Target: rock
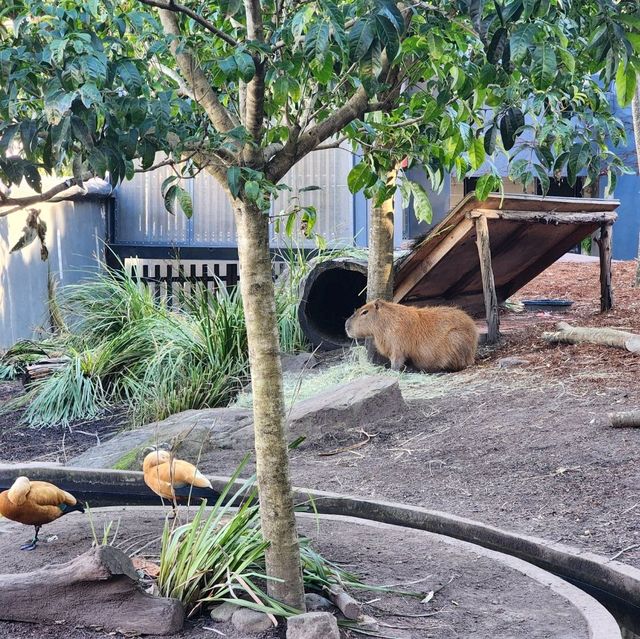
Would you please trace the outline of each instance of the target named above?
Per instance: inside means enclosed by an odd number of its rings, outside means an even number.
[[[316,593],[305,593],[305,603],[307,612],[330,611],[335,609],[334,604],[328,599]]]
[[[251,409],[231,407],[188,411],[173,415],[165,420],[118,434],[101,445],[93,447],[70,461],[71,466],[87,468],[110,468],[122,470],[140,470],[146,447],[159,445],[174,446],[177,456],[194,461],[214,447],[221,448],[250,449],[253,445],[253,418]],[[349,428],[365,427],[373,421],[391,416],[406,408],[396,379],[385,376],[369,376],[347,383],[333,386],[313,397],[296,403],[289,414],[289,439],[303,435],[312,438]]]
[[[258,633],[266,631],[273,627],[273,623],[266,613],[260,612],[247,608],[237,608],[231,618],[232,624],[238,631],[252,633]]]
[[[367,425],[374,421],[388,417],[407,407],[401,394],[397,379],[386,376],[367,376],[348,383],[335,385],[308,399],[296,403],[290,413],[289,422],[289,436],[298,436],[302,435],[316,436],[346,428],[353,428]]]
[[[358,620],[358,628],[366,631],[377,632],[379,629],[379,624],[377,620],[373,617],[368,615],[362,615]]]
[[[112,468],[122,470],[140,470],[145,448],[158,445],[174,446],[178,456],[196,461],[201,454],[211,449],[214,443],[221,447],[228,447],[228,434],[252,425],[252,414],[250,410],[234,408],[217,408],[215,409],[191,410],[173,415],[162,421],[149,424],[137,429],[123,432],[100,445],[91,448],[69,462],[71,466],[87,468]]]
[[[312,397],[294,404],[289,414],[288,427],[288,438],[292,439],[301,436],[312,438],[343,429],[365,426],[376,420],[391,416],[407,407],[401,394],[397,379],[386,376],[367,376],[348,383],[335,385]],[[253,444],[253,428],[252,424],[227,435],[224,447],[245,448]]]
[[[317,359],[313,353],[302,352],[304,353],[292,354],[281,354],[281,362],[283,374],[299,374],[312,368],[317,364]]]
[[[286,639],[340,639],[340,635],[336,619],[332,614],[325,612],[311,612],[304,614],[290,617],[287,622],[287,626]]]
[[[218,622],[225,623],[230,621],[234,613],[239,610],[238,606],[228,602],[225,602],[221,604],[214,607],[210,610],[210,615],[211,619]]]
[[[512,368],[524,366],[530,364],[530,361],[526,359],[517,357],[505,357],[498,360],[497,365],[498,368]]]

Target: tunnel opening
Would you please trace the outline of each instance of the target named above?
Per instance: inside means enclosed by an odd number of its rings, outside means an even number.
[[[366,266],[356,262],[332,262],[319,265],[310,273],[305,282],[299,312],[299,319],[304,333],[314,346],[327,350],[348,346],[352,343],[345,331],[345,321],[358,308],[366,303]]]

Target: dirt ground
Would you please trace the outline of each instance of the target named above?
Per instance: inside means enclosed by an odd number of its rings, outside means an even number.
[[[477,552],[458,542],[447,542],[437,535],[387,526],[370,527],[339,518],[318,521],[308,516],[300,520],[301,531],[312,539],[313,547],[348,570],[356,572],[369,584],[389,585],[421,595],[416,597],[367,591],[351,592],[366,604],[363,609],[380,623],[379,635],[396,639],[490,639],[586,639],[588,632],[583,618],[566,600],[513,569],[495,562],[490,551]],[[15,549],[27,530],[17,524],[4,522],[0,526],[0,553],[3,558],[2,572],[24,571],[40,568],[43,563],[63,562],[91,548],[92,537],[87,520],[75,513],[46,527],[46,535],[53,539],[29,554]],[[96,528],[101,531],[106,522],[119,522],[119,531],[114,544],[129,553],[140,551],[150,561],[156,560],[159,545],[147,543],[162,534],[163,516],[161,509],[119,508],[94,511],[93,517]],[[0,637],[20,639],[97,639],[106,634],[85,629],[73,629],[61,624],[49,627],[0,622]],[[200,618],[187,626],[176,638],[191,639],[222,636],[207,628],[213,628],[231,639],[242,639],[230,624],[218,624],[209,619]],[[281,639],[285,635],[276,629],[260,635],[260,639]],[[427,603],[420,602],[430,592],[435,593]],[[361,636],[345,631],[344,638]]]
[[[623,350],[597,346],[549,345],[540,335],[560,320],[583,326],[613,326],[640,333],[640,289],[633,287],[635,263],[613,262],[614,310],[602,315],[599,311],[598,262],[560,262],[556,263],[517,294],[516,300],[544,297],[570,299],[575,303],[568,314],[510,314],[503,317],[510,330],[499,348],[483,349],[473,370],[442,376],[452,387],[444,396],[434,399],[412,395],[406,410],[399,406],[395,418],[370,422],[362,431],[354,429],[308,442],[291,455],[292,482],[300,486],[409,503],[464,516],[503,528],[581,547],[640,567],[640,471],[638,466],[640,429],[611,429],[606,419],[609,411],[640,408],[640,358]],[[114,421],[85,424],[63,442],[60,429],[29,430],[16,426],[16,415],[1,416],[0,460],[63,459],[73,444],[75,455],[113,431]],[[231,474],[243,453],[225,450],[209,453],[200,463],[201,470],[213,474]],[[529,363],[515,368],[501,368],[497,362],[508,355],[523,358]],[[360,441],[360,448],[336,452]]]

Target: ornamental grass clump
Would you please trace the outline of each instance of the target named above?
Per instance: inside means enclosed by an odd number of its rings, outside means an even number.
[[[198,508],[192,520],[179,526],[172,520],[166,521],[162,539],[158,587],[162,596],[179,598],[191,617],[204,608],[227,602],[278,617],[288,617],[300,612],[269,597],[266,592],[265,552],[268,546],[261,532],[255,475],[244,481],[237,481],[248,460],[247,456],[226,485],[216,503],[209,509],[205,501]],[[334,587],[392,592],[390,588],[366,585],[355,575],[328,561],[312,548],[308,539],[301,538],[300,543],[304,582],[307,590],[325,593]]]

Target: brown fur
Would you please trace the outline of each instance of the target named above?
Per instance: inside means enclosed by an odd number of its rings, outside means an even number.
[[[417,308],[376,300],[358,309],[346,322],[345,327],[348,336],[352,338],[373,338],[376,349],[380,354],[389,359],[394,370],[398,370],[410,363],[416,368],[425,372],[458,371],[473,364],[478,343],[478,331],[472,319],[462,310],[451,307],[433,307]]]

